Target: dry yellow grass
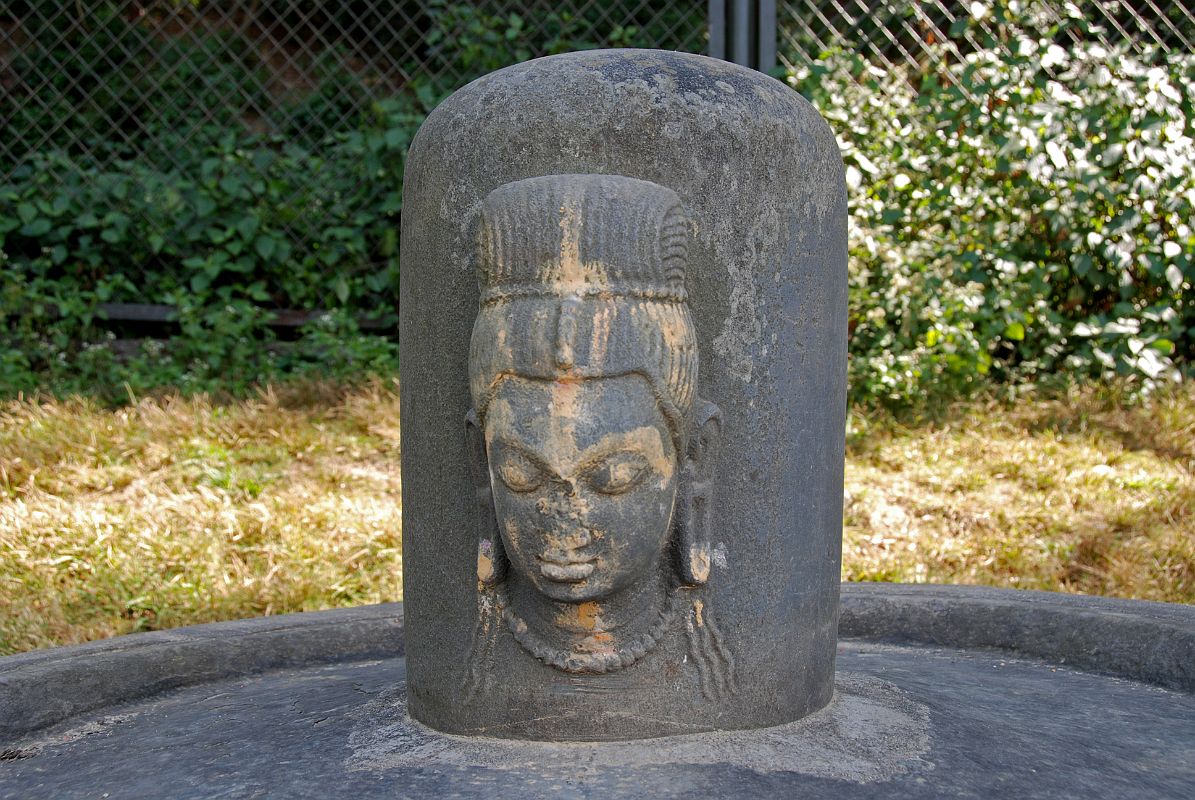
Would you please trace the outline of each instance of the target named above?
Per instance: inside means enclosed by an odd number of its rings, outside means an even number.
[[[397,385],[378,382],[353,390],[309,386],[265,391],[253,400],[219,405],[204,397],[148,399],[111,411],[82,400],[8,403],[0,406],[0,654],[148,629],[250,616],[393,600],[401,597],[401,524]],[[1139,407],[1124,407],[1096,392],[1012,407],[995,403],[962,404],[934,423],[908,426],[880,416],[853,415],[848,456],[844,576],[849,579],[980,583],[1195,602],[1195,392],[1189,388]]]
[[[1086,390],[1060,398],[1008,405],[992,402],[958,405],[935,423],[909,427],[881,418],[852,417],[847,460],[843,574],[845,579],[979,584],[1097,594],[1185,603],[1195,602],[1195,390],[1190,386],[1140,405],[1123,405],[1115,392]]]
[[[0,654],[136,631],[241,617],[394,600],[401,596],[401,519],[397,388],[377,383],[345,394],[310,386],[291,396],[270,391],[251,401],[218,406],[206,398],[144,400],[117,411],[104,410],[86,401],[10,403],[0,408]]]

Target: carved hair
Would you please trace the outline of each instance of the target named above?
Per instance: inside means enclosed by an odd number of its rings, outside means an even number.
[[[476,270],[482,299],[471,342],[470,374],[472,398],[480,424],[501,381],[511,375],[552,380],[568,376],[580,378],[639,374],[648,380],[661,405],[675,440],[683,444],[695,399],[698,365],[696,334],[686,301],[685,275],[690,223],[676,194],[670,189],[642,180],[610,175],[552,175],[505,184],[492,192],[481,204]]]

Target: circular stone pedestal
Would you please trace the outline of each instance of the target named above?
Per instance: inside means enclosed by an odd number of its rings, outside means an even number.
[[[412,721],[406,713],[400,605],[200,626],[0,659],[0,798],[499,797],[686,797],[813,796],[834,798],[971,797],[1186,798],[1195,786],[1195,608],[1037,593],[954,587],[845,586],[835,699],[826,709],[795,723],[769,729],[676,736],[630,742],[555,744],[447,736]]]

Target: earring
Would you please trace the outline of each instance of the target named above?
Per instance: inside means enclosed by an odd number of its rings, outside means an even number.
[[[492,586],[504,580],[508,567],[508,561],[500,535],[497,528],[496,518],[491,489],[487,486],[477,490],[476,495],[478,510],[477,578],[483,585]]]
[[[687,586],[702,586],[709,580],[711,565],[711,550],[713,478],[721,436],[721,413],[715,404],[699,398],[695,410],[695,423],[682,475],[682,487],[683,495],[678,523],[678,536],[681,579]]]
[[[478,543],[476,569],[479,582],[484,586],[493,586],[505,579],[508,568],[508,561],[498,528],[489,473],[488,458],[483,434],[474,411],[470,410],[466,416],[466,433],[470,456],[470,463],[475,492]]]
[[[708,482],[693,482],[690,475],[687,486],[678,527],[681,562],[680,571],[683,583],[694,587],[703,585],[708,581],[711,563],[708,512]],[[687,466],[686,473],[694,471]]]

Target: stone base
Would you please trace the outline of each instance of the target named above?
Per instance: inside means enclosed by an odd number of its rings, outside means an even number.
[[[206,626],[0,658],[0,798],[122,797],[594,797],[809,796],[832,797],[1188,797],[1195,782],[1195,608],[960,587],[846,586],[844,592],[843,632],[836,695],[829,708],[791,725],[759,730],[690,735],[620,743],[556,744],[447,736],[428,729],[406,715],[399,607],[380,607]],[[40,706],[70,713],[47,727],[28,730],[29,715],[18,716],[32,680],[40,680]],[[335,662],[316,646],[322,641],[345,655]],[[1145,637],[1133,654],[1120,640]],[[81,712],[88,696],[107,700]]]

